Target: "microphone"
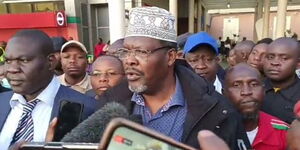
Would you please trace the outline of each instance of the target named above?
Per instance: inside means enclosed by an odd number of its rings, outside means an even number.
[[[117,118],[119,117],[127,119],[141,124],[142,122],[142,117],[139,115],[132,115],[130,116],[127,110],[124,106],[120,104],[115,102],[110,102],[112,103],[108,103],[85,120],[76,127],[66,134],[61,141],[62,142],[68,142],[89,143],[99,143],[100,140],[107,125],[113,118]]]

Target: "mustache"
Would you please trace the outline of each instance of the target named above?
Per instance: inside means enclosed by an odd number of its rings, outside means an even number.
[[[131,68],[125,68],[125,73],[129,72],[133,72],[140,75],[144,75],[145,74],[141,71],[135,68],[129,67]]]

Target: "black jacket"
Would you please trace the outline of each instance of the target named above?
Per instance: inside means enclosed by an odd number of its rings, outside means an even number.
[[[212,86],[204,79],[200,77],[181,63],[180,64],[176,63],[175,66],[175,72],[178,77],[183,90],[184,96],[187,102],[187,111],[186,120],[184,124],[184,129],[183,133],[182,142],[199,149],[199,144],[197,140],[197,135],[200,130],[206,129],[210,130],[214,132],[224,140],[229,145],[231,149],[238,149],[237,143],[237,139],[241,139],[239,137],[247,138],[243,128],[236,112],[228,103],[227,101],[220,99],[222,96],[216,92]],[[132,113],[134,104],[130,101],[133,93],[128,89],[128,84],[125,80],[115,87],[111,89],[105,93],[100,97],[100,101],[110,102],[111,101],[116,101],[122,104],[129,109],[127,110]],[[249,144],[247,144],[249,148]]]
[[[300,99],[300,79],[296,78],[295,82],[286,88],[282,89],[277,92],[274,91],[273,86],[270,80],[266,78],[265,84],[265,88],[266,94],[263,102],[262,109],[265,112],[279,118],[280,119],[290,124],[292,123],[292,122],[295,118],[294,111],[293,113],[294,106]]]

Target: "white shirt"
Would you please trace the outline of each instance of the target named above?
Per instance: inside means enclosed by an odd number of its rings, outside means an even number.
[[[214,82],[214,86],[216,91],[221,94],[222,94],[222,85],[219,79],[218,80],[218,76],[216,76],[216,78]]]
[[[36,142],[44,142],[46,137],[46,133],[49,125],[52,109],[55,97],[59,89],[60,85],[60,83],[56,77],[53,77],[52,81],[49,84],[49,85],[35,98],[40,100],[40,101],[35,107],[32,112],[32,116],[34,125],[34,134],[33,141]],[[26,103],[26,101],[22,95],[15,93],[14,93],[10,101],[11,110],[8,116],[0,134],[0,149],[8,149],[9,146],[15,132],[17,128],[19,121],[21,118],[23,111],[23,105],[21,105]]]
[[[258,131],[258,127],[257,126],[254,130],[247,132],[247,135],[251,145],[252,145]]]

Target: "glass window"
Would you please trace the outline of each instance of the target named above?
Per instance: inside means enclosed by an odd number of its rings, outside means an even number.
[[[89,31],[87,27],[83,27],[82,29],[83,35],[82,40],[83,38],[83,43],[86,47],[89,52],[93,52],[94,51],[90,48],[89,41],[90,41],[89,38]]]
[[[87,4],[81,4],[81,11],[82,17],[81,18],[83,27],[84,26],[88,26],[88,15]]]
[[[110,35],[109,28],[98,28],[98,33],[97,31],[98,35],[97,33],[98,37],[100,37],[104,40],[102,41],[106,43],[110,40]]]
[[[8,4],[9,12],[10,13],[31,13],[32,11],[32,7],[30,3],[10,3],[12,4]]]
[[[61,10],[64,10],[64,3],[62,2],[45,2],[41,3],[34,3],[34,12],[49,12]]]
[[[96,16],[97,18],[97,25],[98,27],[102,27],[109,26],[109,18],[108,9],[108,5],[99,5],[97,8]]]
[[[1,3],[0,4],[0,14],[6,14],[7,13],[7,9],[5,4]]]

